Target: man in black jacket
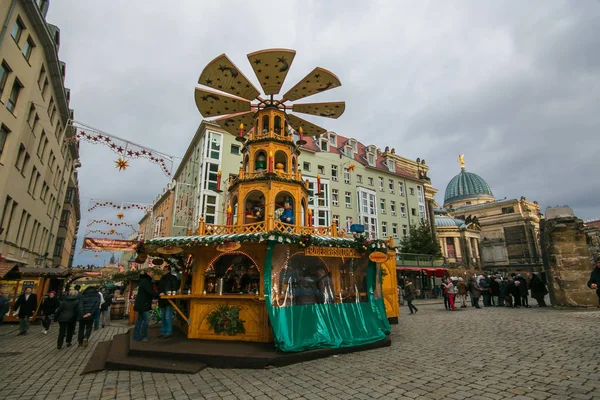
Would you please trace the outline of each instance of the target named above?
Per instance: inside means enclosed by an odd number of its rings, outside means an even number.
[[[13,306],[13,312],[18,309],[19,325],[19,335],[26,335],[29,328],[29,319],[34,316],[37,306],[37,298],[36,294],[32,294],[32,289],[29,287],[27,287],[22,295],[21,294]]]
[[[159,299],[159,304],[161,319],[161,328],[159,338],[168,338],[172,336],[173,308],[167,300]],[[177,290],[177,278],[172,274],[170,265],[165,265],[163,268],[163,275],[158,284],[159,295],[162,296],[169,292]]]
[[[62,349],[63,343],[66,335],[67,348],[71,346],[72,339],[77,321],[79,305],[80,301],[78,297],[78,292],[75,290],[70,290],[67,296],[64,297],[54,316],[56,321],[59,323],[59,330],[57,346],[58,350]]]
[[[90,338],[96,313],[99,312],[100,304],[100,300],[97,289],[94,287],[87,287],[81,294],[78,309],[79,328],[78,337],[79,346],[87,347],[89,339]]]
[[[51,324],[53,316],[54,316],[55,312],[59,306],[60,302],[58,298],[55,291],[50,291],[47,298],[44,299],[40,307],[40,309],[45,318],[42,321],[43,329],[43,333],[47,334]]]
[[[598,307],[600,307],[600,256],[597,256],[595,262],[596,260],[596,266],[592,271],[590,277],[590,278],[587,284],[589,288],[597,290],[596,291],[596,293],[599,299],[599,303]]]
[[[152,302],[153,298],[158,297],[158,293],[153,290],[151,277],[142,270],[140,277],[137,296],[136,295],[134,306],[134,311],[138,312],[138,317],[135,325],[133,338],[137,341],[148,342],[147,334],[148,332],[148,326],[150,318],[150,311],[152,308]]]

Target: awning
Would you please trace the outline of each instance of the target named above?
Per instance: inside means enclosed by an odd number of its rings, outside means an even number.
[[[23,275],[36,276],[42,275],[51,276],[63,276],[68,274],[68,270],[64,268],[50,268],[28,267],[19,267],[18,272]]]
[[[441,277],[439,278],[444,277],[447,273],[447,269],[445,268],[441,268],[413,267],[397,266],[396,269],[397,271],[401,271],[420,272],[425,271],[428,276]]]
[[[0,262],[0,279],[2,279],[17,265],[16,263],[4,262]]]

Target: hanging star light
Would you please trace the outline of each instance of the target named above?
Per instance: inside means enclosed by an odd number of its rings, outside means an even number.
[[[118,213],[117,216],[118,219],[121,220],[124,218],[124,214],[122,213]]]
[[[129,167],[128,160],[124,159],[121,157],[120,156],[118,160],[113,163],[115,163],[115,167],[120,171],[124,171],[125,170]]]
[[[350,163],[352,164],[348,165],[347,169],[351,172],[353,172],[355,169],[355,165],[354,163]]]
[[[114,234],[116,232],[115,229],[110,229],[109,232],[110,234]]]

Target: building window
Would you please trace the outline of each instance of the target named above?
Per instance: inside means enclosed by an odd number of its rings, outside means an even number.
[[[388,159],[387,161],[388,167],[390,171],[395,172],[395,164],[394,160]]]
[[[403,236],[407,236],[408,234],[408,230],[407,225],[402,225],[402,232]]]
[[[7,108],[10,112],[14,114],[14,112],[21,90],[23,86],[19,80],[15,79],[9,98],[7,102]]]
[[[324,175],[325,173],[325,167],[321,165],[318,165],[318,174]]]
[[[328,142],[326,139],[322,139],[320,142],[320,149],[325,152],[329,151]]]
[[[21,37],[24,30],[26,29],[24,24],[20,18],[21,17],[17,17],[17,19],[14,25],[12,30],[11,35],[17,44],[19,43]]]
[[[392,223],[392,234],[393,238],[398,238],[398,224],[396,223]]]
[[[317,210],[315,219],[314,226],[318,227],[322,227],[329,226],[330,224],[328,220],[329,212],[326,210]]]
[[[375,156],[372,154],[368,154],[368,163],[370,166],[374,166],[375,164]]]
[[[352,223],[352,217],[350,216],[346,216],[345,220],[346,230],[348,232],[350,232]]]
[[[338,206],[339,202],[339,193],[338,189],[332,189],[332,202],[333,206]]]
[[[69,219],[70,213],[71,212],[67,210],[63,210],[59,224],[60,227],[66,227]]]
[[[401,215],[402,217],[406,217],[406,208],[404,203],[401,203],[400,208]]]
[[[310,167],[311,167],[310,163],[305,161],[304,163],[303,161],[303,170],[306,171],[310,171]]]
[[[386,237],[388,236],[387,227],[387,222],[383,221],[381,224],[381,227],[382,237]]]
[[[205,184],[205,189],[212,190],[216,190],[217,186],[218,176],[219,167],[218,164],[206,163]]]
[[[374,186],[374,179],[372,177],[368,177],[368,185],[370,186]]]
[[[64,238],[57,238],[54,250],[54,257],[60,257],[64,246]]]
[[[26,60],[29,61],[34,47],[35,47],[35,44],[30,36],[29,36],[22,50],[22,53]]]
[[[42,187],[40,193],[40,200],[44,203],[46,203],[46,201],[47,185],[45,181],[42,183]]]
[[[426,219],[425,206],[421,204],[419,204],[419,217],[423,220],[425,220]]]
[[[380,205],[381,213],[386,213],[386,204],[385,199],[380,199]]]
[[[354,151],[352,147],[348,146],[346,146],[345,153],[345,155],[351,158],[355,157],[354,156]]]
[[[39,143],[38,142],[37,154],[40,160],[42,160],[48,141],[47,139],[44,131],[42,131],[42,135],[41,135]]]
[[[240,146],[232,144],[230,150],[231,154],[238,155],[240,154]]]
[[[390,208],[391,214],[392,216],[396,216],[396,205],[395,201],[391,200],[390,203]]]
[[[338,174],[338,169],[336,165],[332,165],[331,168],[331,179],[334,181],[338,181],[338,177],[337,172]]]
[[[336,226],[340,227],[340,219],[339,215],[332,215],[332,222],[335,222]]]
[[[409,188],[409,191],[410,195],[414,195],[414,188],[410,187],[412,188]]]
[[[42,65],[38,76],[38,86],[41,90],[42,86],[43,80],[44,79],[46,75],[46,71],[44,65]]]
[[[402,182],[398,182],[398,187],[399,195],[404,195],[403,187],[403,183]]]
[[[363,183],[363,179],[362,175],[357,175],[357,183]]]
[[[348,168],[344,168],[344,181],[346,184],[350,184],[351,183],[350,176],[350,172]]]
[[[411,208],[411,214],[412,216],[416,216],[417,215],[416,210],[415,208]]]
[[[508,207],[503,207],[502,210],[502,214],[506,214],[515,213],[513,205]]]
[[[466,201],[465,203],[466,205],[470,205],[473,203],[470,201]]]
[[[394,182],[391,178],[388,182],[389,190],[389,191],[392,195],[394,192]]]
[[[213,132],[209,132],[208,138],[207,155],[210,159],[219,160],[220,158],[221,135]]]
[[[17,170],[22,171],[22,166],[21,164],[23,160],[25,153],[26,150],[24,145],[22,144],[20,144],[20,145],[17,157],[15,164],[15,168],[16,166]]]
[[[345,194],[345,204],[346,208],[351,208],[351,192],[346,191]]]
[[[0,157],[3,153],[3,152],[8,135],[11,131],[3,124],[1,124],[0,127]]]
[[[377,178],[379,179],[379,190],[383,192],[384,190],[384,178],[382,177]]]
[[[216,224],[217,200],[216,196],[209,195],[205,195],[204,198],[203,214],[205,219],[205,222],[209,224]]]
[[[31,128],[34,121],[34,118],[36,114],[35,111],[35,105],[32,103],[30,106],[27,118],[27,120],[28,124]]]
[[[423,188],[422,186],[417,186],[418,198],[419,202],[420,202],[424,203],[425,201],[424,193]]]
[[[329,144],[332,146],[336,146],[337,142],[336,144],[336,135],[330,133],[329,136]]]
[[[0,65],[0,96],[2,96],[8,77],[8,76],[12,71],[12,70],[4,60]]]
[[[377,219],[376,196],[374,191],[363,189],[358,189],[359,213],[359,220],[365,227],[365,232],[369,238],[374,239],[377,237],[378,224]]]
[[[43,98],[45,99],[46,92],[49,82],[47,76],[44,80],[44,82],[41,93]]]
[[[33,196],[35,192],[34,191],[36,183],[36,176],[39,176],[35,167],[33,167],[31,172],[30,179],[27,192],[31,195]]]

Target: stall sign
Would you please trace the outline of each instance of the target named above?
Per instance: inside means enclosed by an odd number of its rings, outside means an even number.
[[[241,244],[237,242],[231,242],[229,243],[225,243],[217,246],[216,250],[223,252],[227,252],[236,250],[240,248],[241,246]]]
[[[361,256],[356,249],[348,248],[325,247],[319,246],[311,246],[304,249],[304,254],[307,256],[333,257],[344,258],[361,258]]]
[[[98,250],[119,251],[123,251],[134,252],[138,243],[137,241],[131,240],[121,240],[85,237],[83,244],[83,249]]]
[[[382,252],[374,252],[369,255],[369,259],[374,262],[378,263],[382,263],[388,260],[388,255]]]

